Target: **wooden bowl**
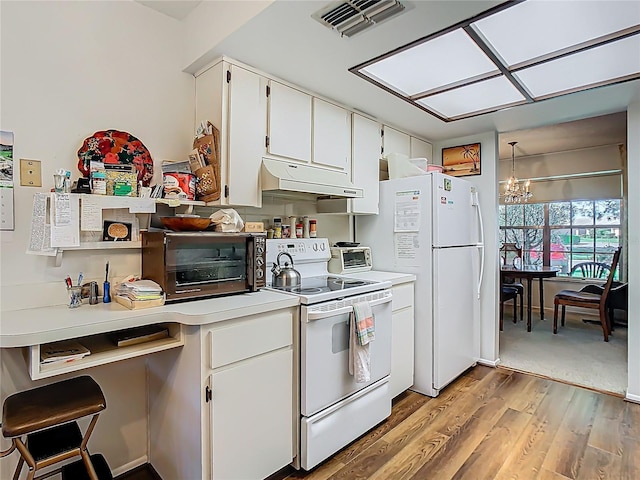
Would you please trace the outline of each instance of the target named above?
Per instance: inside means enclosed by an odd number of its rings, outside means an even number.
[[[201,231],[205,230],[211,225],[211,218],[183,217],[159,217],[164,227],[174,231]]]

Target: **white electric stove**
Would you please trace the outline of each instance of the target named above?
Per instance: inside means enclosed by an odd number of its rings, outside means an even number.
[[[328,262],[331,257],[328,239],[268,239],[266,258],[270,270],[280,253],[285,252],[292,256],[294,267],[301,275],[301,284],[293,288],[276,288],[271,285],[272,275],[268,274],[267,288],[300,297],[300,325],[296,346],[299,353],[299,438],[297,459],[293,465],[309,470],[388,417],[391,412],[391,395],[388,384],[391,367],[391,282],[363,280],[328,273]],[[364,383],[356,383],[355,378],[349,374],[349,354],[350,317],[354,304],[361,302],[369,302],[375,321],[375,340],[369,344],[370,364],[370,380]],[[281,266],[290,259],[282,255]]]

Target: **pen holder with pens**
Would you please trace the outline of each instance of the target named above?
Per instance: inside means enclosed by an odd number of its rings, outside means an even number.
[[[68,308],[76,308],[82,306],[82,286],[71,286],[67,288],[69,300]]]

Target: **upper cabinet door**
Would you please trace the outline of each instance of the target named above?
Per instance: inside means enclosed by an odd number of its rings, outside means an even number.
[[[364,194],[362,198],[351,199],[351,213],[378,214],[379,192],[379,163],[381,147],[380,124],[374,121],[354,113],[353,118],[353,147],[352,168],[353,176],[352,181],[355,185],[364,189]]]
[[[386,156],[392,153],[402,154],[411,157],[410,136],[407,134],[399,131],[387,126],[384,126],[383,145],[383,156]]]
[[[351,113],[345,109],[314,97],[313,102],[313,163],[336,168],[348,172],[351,156]]]
[[[432,154],[432,145],[429,143],[414,137],[410,137],[410,143],[411,151],[410,158],[426,158],[430,164],[432,162],[433,157]]]
[[[267,79],[243,68],[231,65],[230,70],[228,123],[229,127],[228,134],[228,167],[229,175],[228,204],[261,207],[262,199],[261,192],[258,187],[262,160],[265,151],[264,138],[266,134],[266,122],[267,100],[265,95]]]
[[[268,149],[268,154],[311,163],[312,102],[312,96],[271,80],[269,100]]]

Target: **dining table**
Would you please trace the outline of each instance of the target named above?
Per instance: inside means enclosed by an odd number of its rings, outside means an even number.
[[[543,282],[544,278],[549,278],[556,277],[560,269],[559,267],[532,265],[523,265],[519,267],[504,264],[501,268],[501,284],[504,284],[505,278],[526,279],[527,283],[527,331],[531,332],[532,286],[533,279],[539,279],[540,313],[540,319],[544,321],[544,305]]]

